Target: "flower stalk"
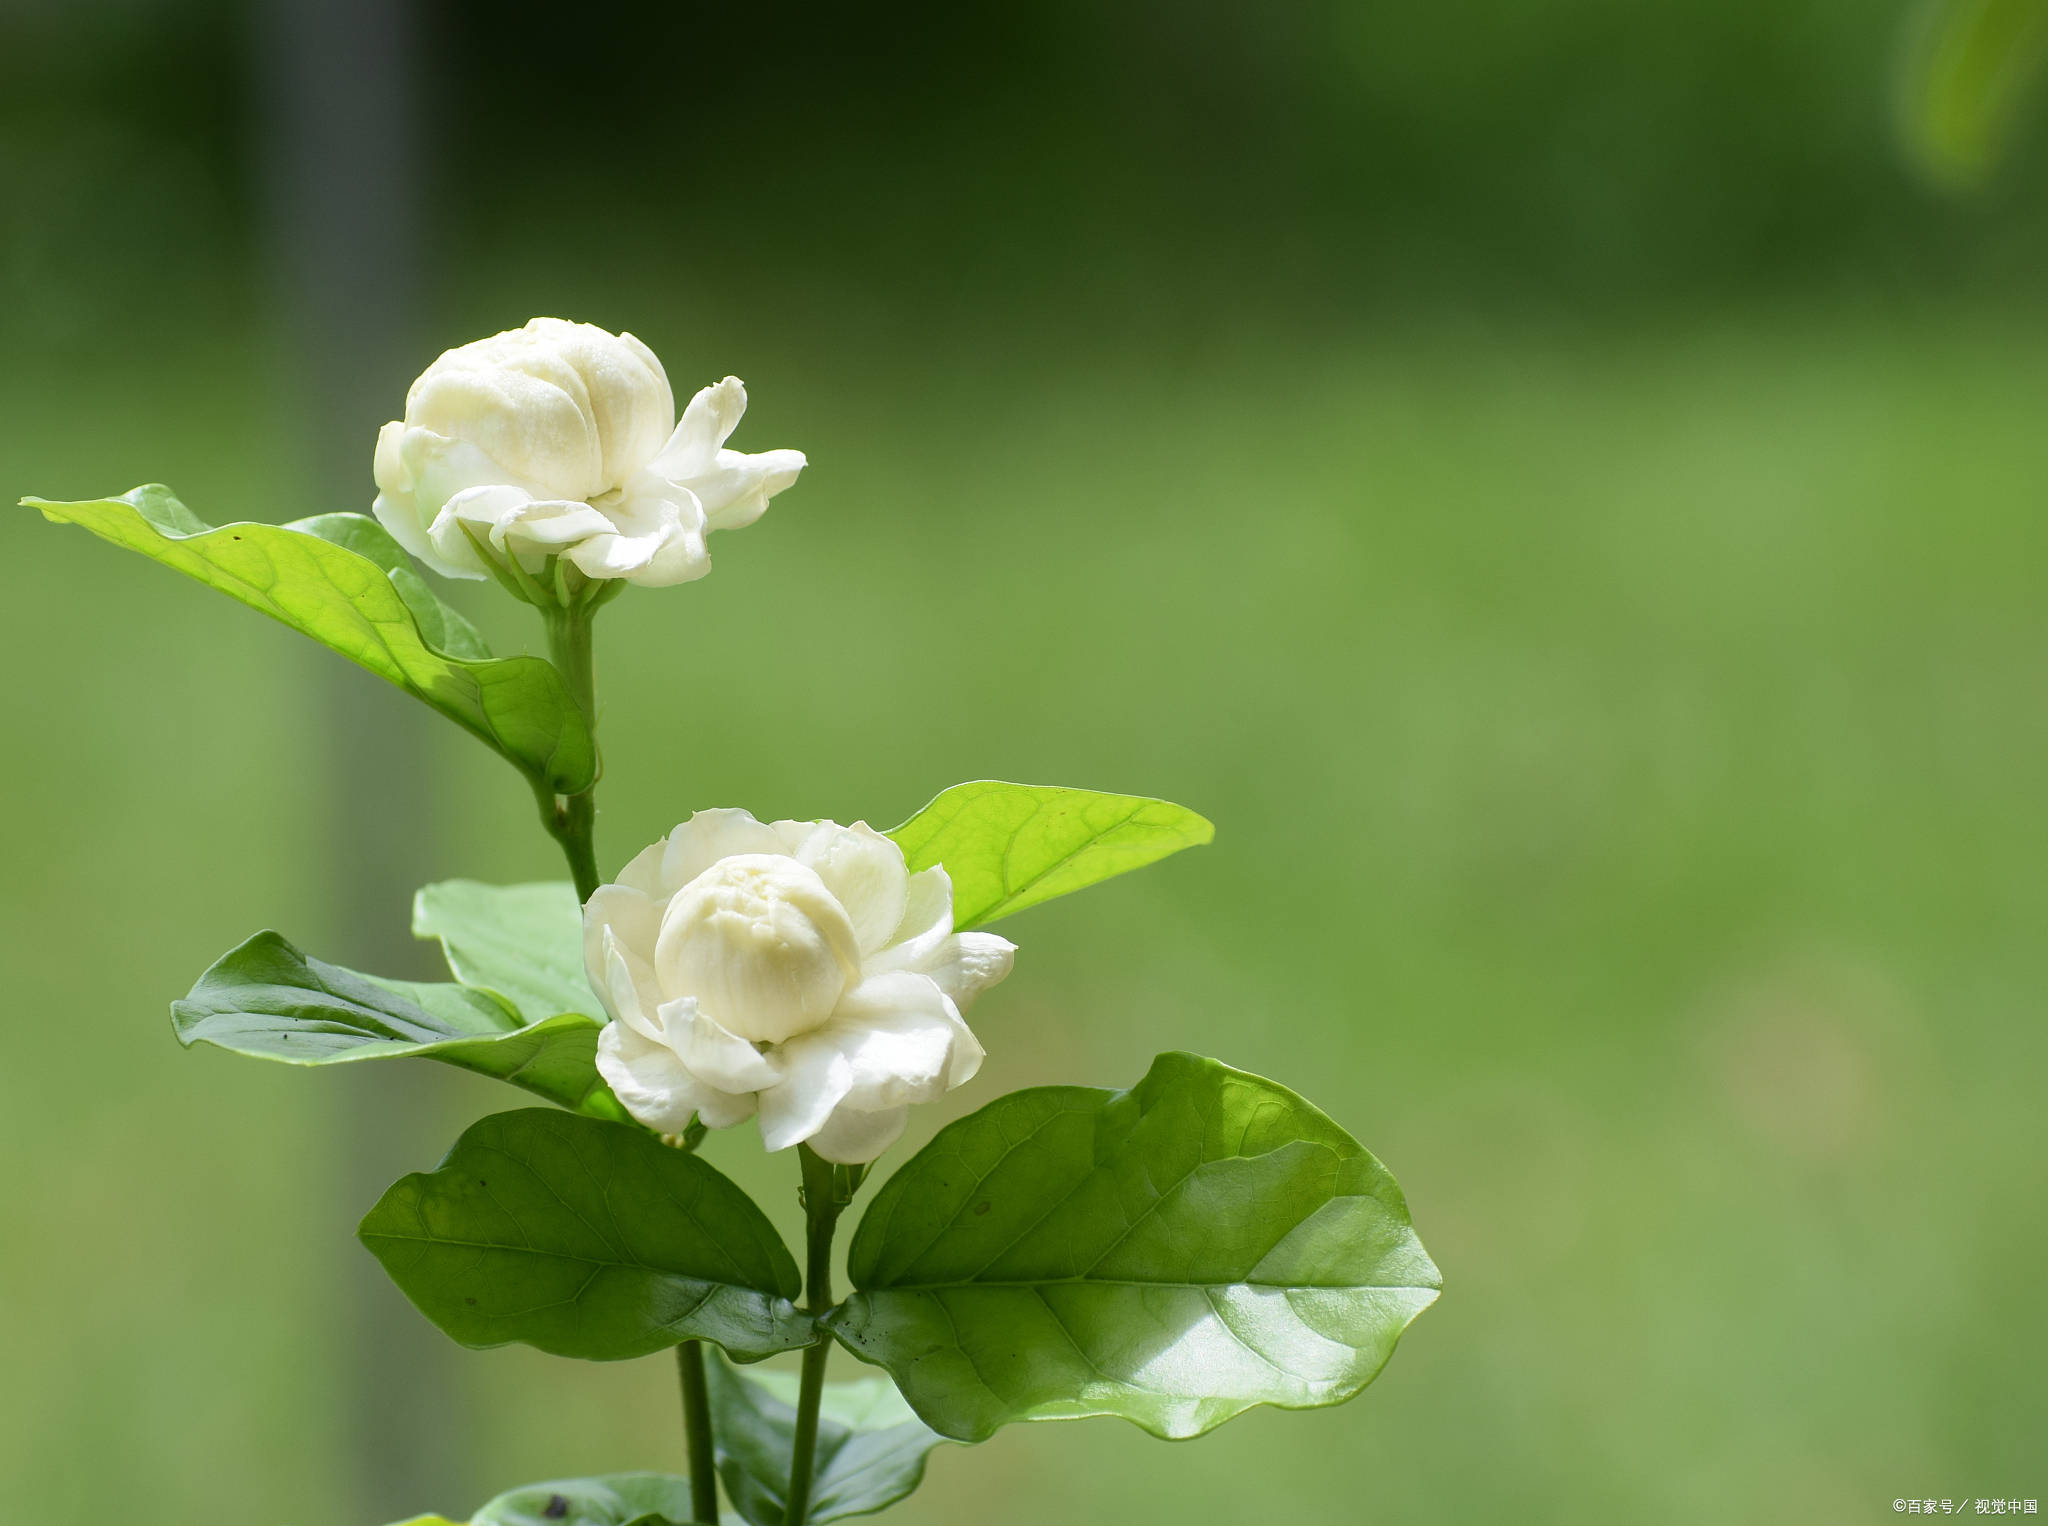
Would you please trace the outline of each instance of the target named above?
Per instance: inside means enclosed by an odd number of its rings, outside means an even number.
[[[593,636],[595,602],[569,602],[541,607],[551,660],[595,735],[596,723]],[[536,786],[543,826],[562,848],[571,872],[579,902],[588,901],[600,884],[594,846],[595,780],[590,788],[574,796],[560,796]]]
[[[807,1260],[805,1292],[807,1312],[820,1317],[832,1308],[831,1263],[835,1225],[868,1171],[868,1165],[840,1165],[824,1159],[807,1145],[798,1145],[802,1176],[800,1198],[806,1214]],[[820,1339],[803,1352],[784,1526],[804,1526],[808,1514],[825,1372],[833,1342],[820,1331]]]

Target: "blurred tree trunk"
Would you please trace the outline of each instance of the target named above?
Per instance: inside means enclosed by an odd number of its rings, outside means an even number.
[[[294,514],[369,508],[374,434],[401,407],[405,387],[421,365],[418,318],[421,256],[420,26],[409,0],[260,0],[254,57],[267,157],[265,199],[275,292],[283,307],[284,374],[301,420],[303,479],[290,485],[276,509]],[[447,1081],[433,1066],[372,1066],[318,1078],[333,1101],[332,1153],[333,1348],[348,1495],[334,1519],[368,1524],[465,1504],[468,1458],[451,1348],[417,1316],[354,1242],[349,1228],[396,1175],[431,1164],[446,1145]],[[308,780],[306,807],[326,815],[324,882],[330,896],[329,958],[399,977],[431,974],[429,957],[408,933],[410,891],[434,874],[433,717],[372,677],[322,654],[307,654],[308,681],[319,686],[325,773]]]

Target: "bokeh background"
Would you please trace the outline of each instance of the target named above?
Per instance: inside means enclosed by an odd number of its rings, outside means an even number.
[[[969,1458],[944,1448],[900,1521],[1815,1522],[1875,1521],[1900,1497],[2048,1496],[2048,1029],[2048,516],[2048,140],[2026,117],[1972,189],[1926,173],[1899,129],[1919,20],[1891,0],[1380,0],[553,6],[522,0],[3,0],[0,36],[0,490],[68,498],[165,480],[212,521],[366,507],[373,433],[433,353],[544,311],[634,330],[687,389],[738,371],[756,400],[737,444],[805,448],[811,471],[758,527],[714,541],[715,577],[605,614],[602,858],[613,865],[698,805],[894,823],[948,783],[986,775],[1164,795],[1214,817],[1215,846],[1016,919],[1017,975],[976,1013],[990,1065],[919,1129],[1025,1083],[1133,1081],[1158,1049],[1190,1047],[1302,1086],[1395,1169],[1448,1287],[1362,1398],[1312,1415],[1259,1411],[1178,1447],[1110,1421],[1010,1428]],[[416,881],[556,877],[520,780],[471,741],[291,634],[146,562],[14,509],[0,520],[0,639],[7,654],[0,1095],[0,1479],[12,1521],[364,1526],[544,1477],[682,1462],[670,1367],[456,1351],[382,1283],[351,1227],[385,1184],[508,1094],[430,1065],[305,1074],[173,1045],[164,1009],[217,953],[268,925],[341,962],[423,972],[403,925]],[[793,1218],[788,1166],[739,1130],[707,1151]],[[455,594],[511,650],[539,636],[487,589]]]

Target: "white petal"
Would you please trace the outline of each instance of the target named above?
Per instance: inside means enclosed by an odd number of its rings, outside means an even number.
[[[811,1148],[824,1159],[843,1164],[864,1164],[877,1158],[896,1142],[904,1130],[909,1112],[908,1106],[865,1112],[842,1105],[808,1141]]]
[[[825,1030],[816,1030],[780,1046],[776,1053],[783,1070],[782,1082],[757,1094],[763,1147],[771,1152],[786,1149],[811,1137],[824,1123],[852,1085],[852,1066],[834,1043],[822,1037]]]
[[[560,554],[585,575],[597,579],[628,578],[644,569],[659,549],[659,541],[655,538],[635,539],[607,531],[590,535],[563,549]]]
[[[465,520],[488,525],[493,544],[517,551],[535,550],[551,555],[590,538],[613,533],[612,521],[598,509],[580,500],[534,499],[495,511],[471,506],[475,501],[471,494],[464,494],[449,503]],[[476,490],[478,496],[488,490]]]
[[[374,478],[380,490],[371,507],[374,515],[404,550],[444,576],[473,579],[487,577],[487,569],[471,547],[461,546],[459,556],[444,556],[431,540],[427,528],[440,506],[439,502],[423,503],[414,474],[406,461],[403,448],[406,427],[401,421],[387,423],[379,433],[374,460]]]
[[[1012,968],[1015,945],[995,934],[972,931],[945,938],[931,954],[913,967],[927,977],[964,1012],[981,991],[1005,978]]]
[[[703,507],[687,488],[678,487],[644,472],[636,476],[616,501],[607,500],[600,508],[612,527],[611,533],[595,535],[566,554],[591,577],[623,577],[640,586],[671,586],[703,576],[711,567],[704,541],[705,525]]]
[[[802,452],[787,449],[749,454],[721,448],[740,422],[748,400],[740,379],[731,376],[695,394],[666,445],[654,458],[649,469],[669,481],[690,488],[703,505],[708,530],[737,529],[758,520],[771,498],[794,483],[808,462]]]
[[[603,934],[603,981],[595,982],[607,1008],[617,1022],[655,1042],[665,1040],[659,1017],[660,992],[651,967],[623,946],[607,928]]]
[[[886,947],[867,963],[871,972],[901,969],[917,970],[953,935],[952,890],[949,878],[942,866],[933,866],[908,877],[904,915]]]
[[[963,1037],[977,1052],[972,1065],[979,1065],[978,1047],[949,1002],[928,979],[903,972],[871,977],[846,995],[831,1022],[815,1036],[834,1045],[852,1068],[844,1102],[859,1109],[873,1110],[933,1100],[954,1084],[955,1053]]]
[[[472,441],[513,468],[542,496],[584,500],[618,485],[659,449],[674,420],[673,396],[657,359],[629,334],[614,335],[590,325],[545,318],[444,353],[416,381],[407,398],[407,422]]]
[[[512,469],[502,480],[529,482],[547,496],[578,498],[605,490],[603,453],[581,377],[556,357],[528,344],[517,353],[487,351],[488,340],[445,353],[414,383],[407,401],[407,421],[445,436],[466,440]]]
[[[436,511],[459,493],[479,488],[513,487],[529,498],[552,496],[496,457],[469,440],[438,433],[434,429],[406,426],[387,443],[380,437],[380,457],[393,456],[407,487],[423,505]],[[379,459],[379,472],[391,470],[389,459]]]
[[[794,484],[808,463],[804,453],[788,448],[753,454],[719,450],[713,470],[688,478],[688,484],[704,504],[709,529],[715,530],[739,529],[753,523],[764,514],[771,499]]]
[[[690,1076],[671,1051],[617,1022],[600,1030],[595,1066],[633,1118],[660,1133],[682,1133],[693,1116],[701,1116],[708,1127],[725,1127],[749,1117],[754,1105],[751,1095],[734,1096],[721,1093]]]
[[[443,505],[429,527],[429,537],[440,556],[451,559],[459,554],[469,554],[479,567],[484,565],[479,543],[490,546],[498,555],[511,555],[497,531],[500,520],[514,515],[533,499],[525,489],[507,484],[466,488],[450,497]],[[539,566],[540,554],[528,551],[521,563],[530,571]]]
[[[945,1088],[949,1090],[964,1084],[976,1075],[986,1057],[986,1051],[961,1017],[956,1007],[949,1007],[949,1013],[955,1028],[955,1039]]]
[[[845,909],[863,956],[879,951],[903,919],[907,895],[907,876],[902,851],[894,842],[861,822],[848,827],[829,822],[779,821],[774,826],[793,857],[814,871]]]
[[[751,1093],[730,1094],[709,1090],[699,1104],[699,1116],[708,1128],[727,1128],[756,1115],[757,1094]]]
[[[641,850],[615,877],[615,883],[640,892],[658,902],[664,902],[671,891],[663,882],[661,873],[668,840],[664,838]]]
[[[703,1013],[694,998],[686,997],[663,1004],[658,1011],[665,1042],[690,1074],[721,1091],[732,1093],[756,1092],[776,1084],[781,1078],[781,1066]]]
[[[730,376],[697,392],[687,405],[668,440],[650,463],[651,468],[674,480],[686,481],[712,468],[718,451],[742,419],[748,402],[745,387],[738,377]]]
[[[662,869],[665,892],[672,895],[722,858],[748,853],[778,854],[785,850],[775,831],[741,808],[716,808],[697,811],[668,835]]]
[[[661,540],[643,566],[624,575],[635,586],[654,588],[675,586],[702,578],[711,570],[711,562],[701,532],[679,528]]]
[[[583,909],[585,971],[594,987],[602,993],[606,984],[607,964],[605,946],[608,932],[626,949],[637,952],[643,961],[650,960],[659,929],[660,907],[645,894],[627,885],[616,883],[599,886]]]

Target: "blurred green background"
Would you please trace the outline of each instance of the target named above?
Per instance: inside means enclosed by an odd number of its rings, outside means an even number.
[[[436,351],[546,311],[637,332],[686,391],[735,370],[755,396],[739,446],[805,448],[811,471],[758,527],[714,540],[714,577],[613,605],[600,624],[608,865],[706,804],[892,824],[952,781],[991,776],[1166,795],[1216,820],[1216,846],[1016,919],[1017,973],[975,1013],[990,1064],[917,1130],[1027,1083],[1129,1084],[1158,1049],[1189,1047],[1299,1085],[1398,1173],[1448,1290],[1361,1399],[1312,1415],[1258,1411],[1181,1447],[1109,1421],[1011,1428],[969,1458],[944,1448],[900,1521],[1868,1522],[1899,1498],[2046,1495],[2048,822],[2048,146],[2036,120],[1967,197],[1918,180],[1896,124],[1915,15],[1871,1],[1055,1],[1030,8],[626,5],[6,2],[0,19],[0,488],[73,498],[163,479],[213,521],[367,506],[372,435]],[[513,771],[304,641],[141,560],[14,510],[0,520],[8,722],[0,1203],[0,1478],[15,1521],[361,1526],[544,1477],[682,1462],[670,1367],[455,1351],[381,1282],[351,1230],[379,1189],[510,1095],[438,1067],[306,1075],[173,1045],[164,1008],[220,950],[269,925],[340,961],[394,960],[415,878],[557,876]],[[738,1130],[706,1148],[793,1223],[793,1166]],[[505,647],[539,644],[520,610],[467,585],[457,594]]]

